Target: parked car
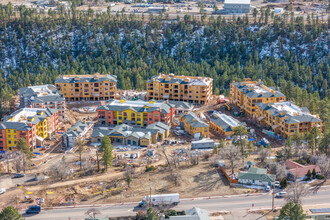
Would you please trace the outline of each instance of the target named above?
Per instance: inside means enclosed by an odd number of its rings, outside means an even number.
[[[266,186],[265,190],[268,192],[271,190],[270,186]]]
[[[30,206],[26,211],[26,214],[36,214],[40,213],[41,209],[42,208],[38,205],[32,205],[34,206]]]
[[[288,193],[286,192],[278,192],[280,193],[276,193],[275,198],[282,198]]]
[[[0,194],[4,194],[6,191],[6,189],[2,188],[0,188]]]
[[[280,188],[280,182],[278,181],[275,182],[275,187]]]
[[[16,174],[15,174],[13,178],[21,178],[25,176],[25,174],[22,174],[18,173]]]

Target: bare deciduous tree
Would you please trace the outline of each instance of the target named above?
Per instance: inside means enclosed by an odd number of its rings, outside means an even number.
[[[268,158],[271,154],[270,150],[266,148],[262,149],[261,149],[258,154],[258,158],[262,164],[264,164],[266,159],[267,159],[267,156]]]
[[[48,169],[47,174],[54,179],[58,179],[63,180],[67,178],[72,175],[72,170],[70,164],[66,162],[64,158],[62,158],[62,160],[58,163],[52,166]]]
[[[228,160],[230,164],[230,168],[232,169],[232,174],[234,173],[234,169],[239,166],[241,157],[242,157],[241,151],[239,147],[232,145],[228,145],[228,146],[222,149],[221,148],[220,154],[222,158]]]
[[[101,213],[98,209],[92,208],[91,208],[87,210],[85,214],[86,215],[87,215],[92,218],[95,219],[96,215],[101,215]]]
[[[328,157],[324,154],[322,155],[320,155],[317,160],[317,165],[320,167],[321,173],[324,177],[326,181],[329,178],[330,174],[330,161],[329,157]]]
[[[275,164],[271,164],[270,167],[270,173],[274,175],[276,175],[276,179],[279,180],[281,180],[286,177],[286,166],[285,164],[277,163]]]
[[[160,146],[163,148],[161,150],[164,155],[168,165],[170,172],[172,172],[171,164],[169,159],[167,155],[165,145]]]
[[[25,162],[24,157],[25,157],[24,153],[23,153],[19,151],[16,151],[14,157],[13,162],[16,172],[19,173],[24,170],[24,160]]]
[[[191,165],[198,165],[199,163],[199,154],[198,156],[197,152],[191,151],[188,153],[188,155]]]
[[[182,179],[182,175],[177,171],[175,172],[174,172],[169,176],[169,180],[173,182],[175,186],[179,186]]]
[[[292,202],[297,204],[298,202],[300,205],[302,197],[306,196],[310,191],[307,186],[303,184],[296,181],[292,183],[287,187],[287,193],[285,197],[285,200],[288,202]]]

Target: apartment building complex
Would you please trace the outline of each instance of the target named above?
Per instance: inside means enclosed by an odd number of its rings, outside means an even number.
[[[157,122],[162,122],[166,124],[170,124],[171,123],[175,113],[175,105],[169,104],[168,101],[157,102],[155,101],[143,101],[139,100],[135,101],[128,101],[123,99],[121,100],[111,100],[105,105],[98,108],[97,109],[98,123],[102,125],[106,125],[110,126],[123,124],[132,125],[139,125],[145,127],[150,124]]]
[[[239,126],[246,126],[246,123],[238,121],[238,120],[230,116],[224,114],[218,113],[216,113],[212,115],[210,119],[210,128],[218,132],[223,135],[229,136],[234,134],[234,129]]]
[[[152,79],[147,82],[147,100],[160,100],[183,101],[196,104],[205,104],[209,102],[213,93],[213,79],[206,77],[181,76],[177,76],[173,74],[165,75],[160,74],[160,75],[152,77]]]
[[[290,101],[285,102],[267,103],[257,103],[256,106],[255,116],[260,124],[264,125],[270,129],[276,134],[286,137],[290,136],[297,132],[302,133],[306,131],[310,132],[313,127],[318,127],[322,132],[322,120],[320,120],[318,115],[312,115],[306,107],[300,107],[296,105]]]
[[[19,89],[20,107],[23,108],[50,108],[57,109],[58,111],[59,116],[59,120],[62,120],[64,118],[65,106],[65,99],[62,95],[60,91],[58,91],[54,85],[41,85],[37,86],[31,86]]]
[[[145,147],[151,144],[155,144],[162,141],[169,136],[170,126],[167,125],[161,122],[157,122],[151,124],[144,128],[139,128],[123,124],[117,126],[113,129],[110,130],[106,129],[94,129],[92,135],[92,143],[101,143],[101,141],[104,136],[108,136],[113,144],[119,144],[137,146],[141,146]]]
[[[113,75],[105,75],[95,74],[93,75],[62,75],[57,78],[55,82],[56,88],[61,91],[66,101],[79,101],[83,100],[96,101],[114,99],[117,92],[117,77]]]
[[[187,113],[187,112],[180,115],[181,127],[184,127],[184,130],[188,133],[195,138],[206,137],[210,136],[209,135],[209,125],[207,124],[194,113],[192,112]]]
[[[15,150],[17,142],[21,138],[25,138],[29,147],[33,150],[37,145],[41,146],[44,139],[51,137],[54,133],[58,131],[59,127],[58,116],[58,111],[54,109],[28,108],[23,108],[6,117],[0,124],[0,151]]]
[[[256,103],[264,103],[279,102],[287,100],[284,94],[272,88],[266,86],[260,81],[252,81],[249,79],[247,79],[243,82],[233,82],[230,86],[230,99],[232,103],[238,107],[240,107],[246,115],[252,118],[256,110]]]

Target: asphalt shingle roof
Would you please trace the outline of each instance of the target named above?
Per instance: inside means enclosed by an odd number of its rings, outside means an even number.
[[[171,128],[170,127],[161,122],[157,122],[147,126],[146,128],[140,128],[131,126],[124,124],[119,125],[115,127],[111,130],[103,129],[93,129],[92,136],[93,137],[114,136],[130,137],[131,136],[138,138],[145,138],[150,139],[154,133],[155,134],[159,133],[163,134],[165,130],[169,130]]]
[[[132,110],[133,111],[142,113],[143,112],[150,112],[162,110],[159,112],[164,113],[170,113],[170,110],[172,106],[170,104],[166,104],[166,101],[162,102],[155,102],[154,100],[154,104],[150,104],[149,102],[133,101],[131,101],[123,103],[118,103],[118,100],[110,100],[106,105],[98,107],[97,109],[101,110],[116,111],[124,111],[128,109]],[[136,103],[144,103],[141,105],[135,105],[133,106],[129,103]],[[147,107],[147,108],[145,107],[146,105]]]
[[[284,119],[284,120],[287,124],[291,124],[307,122],[319,122],[323,121],[314,116],[310,114],[308,109],[306,107],[300,108],[294,104],[295,103],[288,101],[290,102],[285,102],[285,103],[293,105],[295,108],[299,108],[300,112],[301,113],[292,114],[289,112],[285,110],[280,111],[272,105],[277,104],[281,104],[279,103],[256,103],[256,105],[260,108],[265,111],[269,111],[270,114],[275,117],[279,117]]]
[[[258,180],[264,182],[272,182],[274,179],[274,175],[268,174],[266,169],[256,168],[250,168],[247,173],[245,172],[239,172],[238,177],[238,179],[256,180]]]
[[[85,75],[67,76],[63,75],[59,77],[59,78],[55,80],[55,83],[73,83],[94,82],[105,82],[103,81],[117,82],[117,76],[113,75],[108,75],[110,74],[104,75],[95,74],[93,75]],[[77,77],[79,77],[79,79],[74,79]]]
[[[181,116],[182,118],[186,118],[187,122],[191,125],[190,126],[195,128],[200,127],[209,127],[209,125],[207,124],[198,117],[197,117],[195,113],[191,112],[187,113],[189,114],[184,114],[184,112]]]

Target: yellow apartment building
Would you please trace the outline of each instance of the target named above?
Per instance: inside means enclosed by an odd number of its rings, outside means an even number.
[[[132,101],[121,99],[123,100],[111,100],[105,105],[101,106],[97,108],[97,112],[98,120],[99,124],[106,125],[110,126],[123,124],[134,125],[139,125],[145,127],[150,124],[158,122],[162,122],[166,124],[170,124],[171,123],[175,113],[175,104],[170,104],[166,101],[157,102],[152,100],[148,101],[144,101],[140,100]]]
[[[180,115],[180,120],[184,127],[184,130],[196,138],[201,137],[209,137],[209,125],[207,124],[199,118],[196,114],[192,112],[188,113],[187,112]]]
[[[256,106],[255,116],[260,124],[266,126],[276,134],[286,138],[296,133],[303,133],[307,130],[309,133],[313,127],[318,127],[322,132],[322,120],[320,120],[318,115],[312,115],[306,107],[299,107],[289,100],[285,102],[269,103],[257,103]]]
[[[173,74],[165,75],[161,74],[157,76],[154,76],[151,80],[147,81],[147,100],[162,100],[183,101],[200,105],[205,104],[209,102],[212,96],[213,92],[213,79],[208,77],[186,76],[177,76]]]
[[[59,75],[55,81],[55,85],[57,89],[61,91],[67,102],[68,101],[77,101],[84,100],[97,101],[113,99],[115,98],[117,91],[117,76],[111,75],[105,75],[96,74],[92,75]]]
[[[286,101],[286,98],[284,94],[272,88],[266,86],[260,81],[252,81],[249,79],[247,79],[243,82],[235,82],[231,83],[230,88],[230,98],[231,102],[236,106],[241,108],[246,115],[252,118],[256,110],[256,103],[266,103]]]

